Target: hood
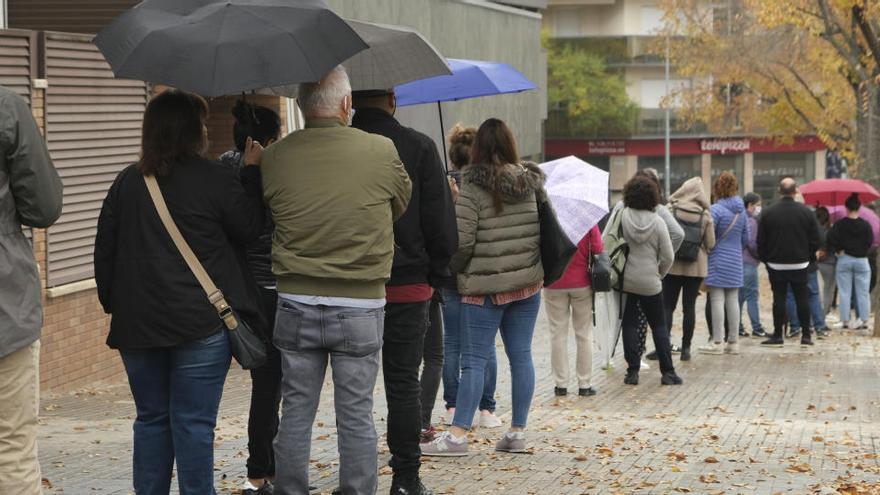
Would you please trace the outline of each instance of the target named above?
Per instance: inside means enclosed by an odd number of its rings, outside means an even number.
[[[642,210],[638,210],[630,208],[624,208],[622,215],[622,224],[625,236],[637,243],[643,243],[650,239],[651,236],[656,228],[655,221],[657,214],[652,211]]]
[[[693,205],[705,209],[710,208],[710,203],[703,186],[703,180],[699,177],[694,177],[681,184],[683,185],[668,198],[671,205],[678,205],[682,206]]]
[[[745,211],[745,207],[741,197],[737,196],[733,196],[735,197],[725,198],[716,202],[716,204],[724,207],[733,213],[733,214],[742,213]]]
[[[462,176],[464,181],[473,183],[486,191],[500,190],[504,203],[517,203],[533,194],[542,192],[545,178],[544,172],[534,162],[523,162],[516,165],[510,164],[506,165],[498,171],[494,171],[495,166],[483,164],[473,164],[465,169]]]

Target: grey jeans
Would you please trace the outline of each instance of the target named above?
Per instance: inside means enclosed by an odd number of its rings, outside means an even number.
[[[308,495],[308,476],[312,427],[318,407],[328,361],[332,367],[340,462],[340,488],[345,495],[374,495],[377,490],[378,456],[377,435],[373,418],[373,394],[379,367],[384,325],[384,310],[318,306],[311,306],[280,299],[276,315],[274,342],[280,351],[283,376],[282,385],[282,417],[275,441],[276,473],[275,493],[282,495]]]
[[[712,321],[713,339],[715,343],[723,343],[725,334],[725,316],[729,330],[727,337],[729,343],[736,343],[738,339],[738,331],[740,323],[739,292],[739,288],[725,288],[709,287],[709,295],[712,313]]]

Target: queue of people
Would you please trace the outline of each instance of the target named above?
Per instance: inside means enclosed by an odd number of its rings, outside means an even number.
[[[758,309],[759,265],[766,264],[773,295],[773,332],[761,345],[782,346],[786,337],[799,336],[801,346],[813,346],[812,330],[823,339],[834,292],[839,294],[839,328],[864,329],[870,317],[871,253],[876,241],[855,194],[846,200],[847,217],[832,223],[827,208],[812,209],[795,201],[798,185],[789,177],[779,181],[779,200],[761,211],[762,197],[750,192],[740,197],[736,177],[725,171],[712,183],[712,201],[701,178],[689,179],[665,201],[656,171],[640,170],[624,186],[623,197],[603,224],[585,231],[561,279],[545,284],[540,203],[547,199],[542,168],[520,158],[513,133],[503,121],[491,117],[476,128],[455,126],[447,150],[454,170],[446,175],[432,139],[397,122],[394,90],[353,92],[344,67],[336,67],[317,83],[300,85],[298,101],[307,125],[281,139],[281,118],[270,109],[241,101],[233,108],[235,148],[215,162],[206,158],[208,104],[199,96],[170,89],[150,99],[144,118],[141,160],[120,172],[103,203],[95,246],[95,275],[100,303],[112,317],[108,345],[120,352],[135,403],[133,481],[137,494],[164,495],[170,492],[174,467],[181,494],[214,494],[214,430],[226,375],[240,345],[232,333],[252,329],[265,341],[265,357],[253,366],[244,495],[308,494],[311,434],[329,364],[332,373],[339,456],[339,495],[373,494],[378,490],[379,437],[373,415],[374,388],[382,367],[387,408],[387,436],[392,495],[431,495],[420,476],[422,456],[466,456],[474,452],[467,436],[472,429],[505,426],[496,413],[497,335],[509,361],[511,414],[506,431],[498,434],[494,451],[515,454],[530,452],[527,427],[538,375],[551,377],[556,397],[566,396],[573,383],[580,398],[598,395],[593,378],[593,345],[595,325],[591,270],[598,254],[612,250],[620,267],[618,294],[627,385],[639,385],[648,328],[651,333],[662,386],[682,386],[673,357],[691,361],[699,293],[707,293],[708,342],[698,348],[704,354],[738,354],[742,310],[747,309],[753,336],[766,337]],[[58,218],[60,184],[37,134],[21,136],[38,152],[12,162],[43,189],[15,200],[20,222],[43,227]],[[549,323],[551,370],[537,374],[531,351],[542,298]],[[13,371],[33,374],[34,333],[13,334],[13,353],[0,356],[0,366],[18,362]],[[32,455],[36,415],[18,410],[16,430],[21,453]],[[446,432],[434,427],[433,409],[442,384]],[[681,346],[673,346],[670,338],[680,297],[682,305]],[[35,455],[21,479],[40,483]],[[0,104],[12,112],[25,107],[2,92]],[[568,357],[571,332],[577,345],[573,377]],[[34,290],[32,273],[27,273],[23,289]],[[219,289],[205,294],[205,278]]]

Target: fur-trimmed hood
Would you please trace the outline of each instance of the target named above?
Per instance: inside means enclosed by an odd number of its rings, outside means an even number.
[[[518,164],[509,164],[496,171],[494,166],[486,164],[473,164],[464,169],[462,176],[464,183],[470,182],[487,191],[500,190],[504,203],[516,203],[521,201],[533,194],[543,195],[543,187],[545,180],[545,175],[538,165],[532,162],[522,162]]]

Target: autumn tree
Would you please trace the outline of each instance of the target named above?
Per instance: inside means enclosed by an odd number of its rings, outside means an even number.
[[[556,126],[564,128],[568,134],[583,137],[625,136],[632,133],[638,113],[638,106],[630,100],[626,92],[626,85],[621,75],[609,72],[602,56],[564,42],[544,42],[548,52],[548,105],[562,114],[557,117]]]
[[[778,135],[817,134],[829,147],[841,149],[850,157],[857,176],[880,186],[880,5],[877,0],[736,0],[708,2],[704,0],[661,0],[667,20],[666,35],[670,36],[671,58],[680,74],[696,78],[692,88],[680,95],[686,122],[701,121],[717,132],[732,131]]]

